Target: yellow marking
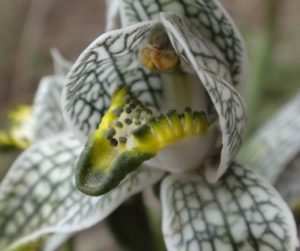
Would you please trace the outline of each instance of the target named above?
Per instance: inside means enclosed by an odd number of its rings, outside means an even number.
[[[3,147],[12,147],[24,149],[28,147],[30,144],[32,129],[32,107],[25,105],[19,105],[12,111],[8,115],[8,122],[9,126],[8,126],[7,130],[0,131],[0,145]]]
[[[111,105],[107,112],[104,116],[98,128],[93,137],[93,143],[95,147],[93,153],[92,160],[96,167],[108,167],[115,158],[122,152],[136,148],[142,149],[146,151],[159,151],[160,149],[181,139],[206,132],[209,125],[208,124],[205,118],[199,115],[194,117],[193,116],[190,110],[186,110],[182,119],[176,113],[154,117],[153,121],[144,122],[149,126],[149,130],[145,130],[146,133],[142,133],[135,135],[130,132],[127,132],[127,142],[113,146],[105,136],[105,134],[109,128],[113,128],[114,123],[117,118],[113,111],[118,108],[123,108],[126,102],[125,100],[129,90],[122,88],[113,95]],[[101,157],[99,160],[99,153],[101,153]],[[123,127],[127,127],[125,123]],[[131,141],[131,145],[127,144]]]
[[[194,115],[190,110],[186,110],[182,116],[170,111],[167,115],[154,115],[148,111],[140,104],[130,99],[127,88],[119,89],[113,96],[111,105],[102,120],[98,128],[90,138],[79,160],[76,172],[76,183],[78,188],[85,193],[92,195],[100,195],[108,191],[114,187],[129,173],[136,169],[145,161],[155,156],[158,151],[178,141],[186,138],[200,135],[208,130],[209,126],[204,115],[198,113]],[[141,125],[135,125],[134,121],[135,115],[140,115],[140,119]],[[116,125],[117,122],[123,121],[123,126],[120,130]],[[132,108],[131,112],[127,112],[131,105],[128,104],[135,104],[136,108]],[[125,138],[126,142],[120,143],[119,137]],[[130,119],[133,123],[125,123],[126,119]]]

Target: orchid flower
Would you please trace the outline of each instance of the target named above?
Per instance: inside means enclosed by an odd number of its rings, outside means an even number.
[[[238,30],[229,16],[217,0],[135,1],[134,0],[113,1],[109,14],[114,17],[118,6],[121,17],[121,29],[107,32],[95,40],[79,57],[68,74],[68,79],[61,77],[58,87],[64,89],[52,95],[55,85],[49,83],[44,91],[39,91],[35,106],[43,108],[35,120],[35,126],[45,130],[37,136],[31,147],[24,152],[13,165],[0,187],[0,247],[6,251],[33,250],[46,241],[56,243],[75,232],[88,228],[103,219],[129,197],[159,182],[163,218],[162,229],[167,249],[171,251],[176,250],[294,250],[298,244],[294,220],[286,204],[272,187],[258,175],[233,160],[240,147],[245,123],[245,110],[241,93],[246,79],[247,58],[244,43]],[[62,107],[51,109],[62,96]],[[62,113],[67,124],[73,133],[62,123]],[[112,27],[113,21],[107,27]]]

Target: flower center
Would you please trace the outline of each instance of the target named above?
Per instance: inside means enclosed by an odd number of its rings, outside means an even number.
[[[169,71],[176,69],[179,65],[179,58],[176,53],[171,43],[167,34],[162,26],[156,26],[152,31],[147,42],[141,51],[141,62],[143,66],[150,70]]]

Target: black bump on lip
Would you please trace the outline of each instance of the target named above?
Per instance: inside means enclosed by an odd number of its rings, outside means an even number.
[[[126,118],[125,121],[126,124],[128,125],[132,124],[132,120],[128,118]]]
[[[132,131],[132,134],[137,137],[140,138],[141,138],[147,135],[151,130],[151,129],[147,124],[143,124],[143,125],[136,129]]]
[[[117,117],[120,117],[123,112],[123,108],[121,107],[119,107],[115,109],[111,112]]]
[[[123,127],[123,124],[119,121],[116,122],[116,127],[121,128]]]
[[[112,128],[109,128],[109,129],[105,131],[104,135],[107,139],[111,139],[116,133],[116,130]]]

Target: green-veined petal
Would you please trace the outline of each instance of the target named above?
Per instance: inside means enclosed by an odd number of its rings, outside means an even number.
[[[296,227],[291,213],[285,203],[274,189],[250,170],[238,165],[233,164],[227,172],[218,183],[212,185],[197,175],[183,176],[169,176],[163,181],[161,189],[161,196],[163,211],[163,232],[166,244],[169,251],[196,251],[200,250],[211,251],[216,250],[229,251],[233,250],[244,251],[261,250],[284,251],[294,251],[298,243]]]
[[[247,76],[247,55],[243,39],[239,31],[231,18],[221,4],[219,0],[146,0],[135,1],[137,0],[122,0],[120,9],[121,11],[122,26],[125,27],[142,21],[155,20],[160,20],[160,12],[173,13],[188,18],[192,25],[201,32],[202,35],[213,42],[224,55],[229,66],[230,73],[233,80],[233,84],[240,90],[242,90]]]
[[[157,73],[151,73],[140,66],[139,57],[140,50],[152,29],[157,24],[154,22],[144,22],[121,30],[117,30],[106,33],[97,38],[80,56],[73,66],[70,73],[68,82],[64,88],[63,105],[65,120],[77,133],[83,139],[96,129],[102,117],[110,104],[112,94],[118,85],[130,86],[131,90],[146,104],[154,108],[158,108],[162,94],[162,88],[160,78]]]
[[[211,182],[215,182],[225,171],[239,149],[242,142],[242,136],[244,129],[246,120],[245,115],[245,109],[243,99],[237,90],[223,79],[210,70],[202,67],[201,58],[197,56],[201,52],[201,48],[197,44],[197,38],[190,32],[190,28],[184,25],[181,18],[179,16],[172,14],[161,14],[162,21],[168,33],[174,48],[184,61],[189,63],[194,69],[207,92],[214,106],[217,113],[222,134],[222,150],[220,158],[220,164],[217,170],[211,169],[208,170],[207,175]]]
[[[194,26],[190,20],[185,17],[182,17],[176,14],[170,13],[162,13],[161,16],[163,22],[167,23],[166,29],[168,29],[170,23],[178,32],[178,34],[173,34],[170,38],[178,55],[184,55],[184,51],[179,50],[180,46],[174,44],[178,44],[182,36],[185,36],[186,41],[188,41],[188,46],[192,53],[199,66],[200,67],[208,71],[212,72],[225,80],[229,83],[232,83],[234,75],[230,71],[230,63],[227,61],[225,56],[219,48],[213,42],[206,38],[204,34],[199,30],[197,26]],[[192,64],[189,58],[182,57],[186,64],[193,68]]]
[[[160,171],[141,169],[131,174],[115,189],[103,196],[95,198],[84,195],[77,190],[74,183],[74,166],[77,159],[82,148],[81,144],[70,134],[61,134],[54,138],[45,140],[34,145],[21,155],[10,169],[9,172],[2,182],[0,188],[0,250],[6,250],[7,249],[11,251],[20,249],[25,245],[32,245],[36,242],[44,241],[49,234],[60,233],[67,234],[87,228],[93,225],[104,218],[131,195],[136,193],[159,180],[164,173]]]

